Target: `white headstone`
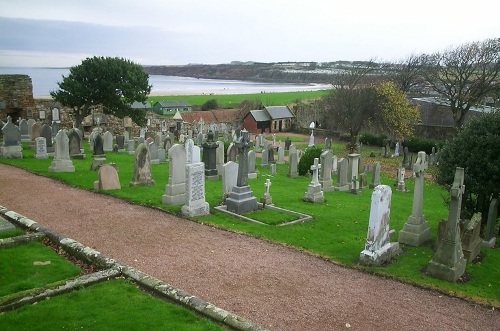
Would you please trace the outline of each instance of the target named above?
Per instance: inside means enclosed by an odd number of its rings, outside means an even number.
[[[181,209],[181,213],[185,216],[192,217],[208,215],[209,213],[209,204],[205,200],[205,169],[203,161],[195,163],[187,164],[185,168],[186,176],[185,180],[186,182],[186,194],[185,205]]]

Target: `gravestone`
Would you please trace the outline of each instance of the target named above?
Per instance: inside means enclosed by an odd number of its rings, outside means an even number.
[[[371,182],[369,186],[370,189],[373,189],[377,186],[381,184],[380,179],[380,170],[381,170],[379,162],[375,162],[373,167],[372,176]]]
[[[262,150],[260,144],[260,139],[261,139],[259,135],[257,135],[255,139],[255,144],[254,148],[255,152],[259,152],[259,154]]]
[[[297,152],[290,152],[289,157],[289,171],[287,176],[291,178],[295,178],[299,176],[298,171],[298,156]]]
[[[103,164],[98,171],[98,181],[94,182],[94,189],[99,190],[112,190],[121,189],[118,173],[116,169],[113,165],[109,164]]]
[[[216,168],[218,173],[221,173],[223,164],[224,164],[225,153],[224,148],[224,142],[222,141],[217,141],[216,158]]]
[[[364,250],[360,253],[360,263],[369,266],[379,266],[387,261],[400,252],[399,246],[398,242],[390,243],[390,237],[393,231],[390,231],[390,212],[392,191],[389,185],[379,185],[374,190],[372,194],[368,231]]]
[[[331,175],[332,172],[333,158],[332,152],[330,150],[326,150],[322,152],[320,157],[321,163],[320,179],[320,183],[322,187],[323,192],[327,192],[332,191],[334,190],[333,183]]]
[[[308,147],[310,147],[314,146],[314,138],[315,140],[314,135],[312,130],[311,132],[311,136],[310,134],[309,140]]]
[[[185,148],[186,154],[186,164],[188,164],[193,163],[193,159],[194,141],[191,139],[187,139],[184,146]]]
[[[91,165],[91,169],[92,171],[96,171],[100,165],[104,164],[106,161],[106,155],[104,154],[103,145],[103,141],[102,136],[98,133],[97,132],[93,141],[93,162]]]
[[[269,166],[269,155],[268,151],[269,145],[266,143],[264,146],[264,148],[261,155],[261,167],[266,168],[270,167]]]
[[[116,142],[118,150],[118,152],[125,152],[124,146],[125,148],[125,136],[123,135],[117,135],[116,138]]]
[[[248,131],[242,130],[239,140],[236,144],[239,154],[239,159],[237,185],[233,189],[226,201],[227,210],[239,214],[255,210],[257,209],[257,200],[253,194],[248,183],[248,150],[252,147],[252,143],[249,140]]]
[[[197,136],[197,144],[198,146],[202,146],[203,140],[204,137],[202,132],[200,131]]]
[[[336,174],[337,173],[338,165],[338,157],[335,155],[333,155],[332,160],[332,173]]]
[[[208,215],[209,213],[209,205],[205,199],[205,167],[202,161],[196,163],[186,164],[185,170],[186,172],[186,194],[185,205],[182,206],[181,211],[182,215],[189,217],[194,217]]]
[[[125,130],[124,129],[122,136],[123,134],[124,139],[124,143],[129,141],[130,139],[130,135],[129,131]]]
[[[21,142],[27,142],[31,141],[30,135],[29,134],[29,130],[28,123],[26,119],[21,119],[19,122],[19,127],[21,135]]]
[[[256,154],[254,150],[250,150],[248,153],[248,179],[255,179],[257,178],[256,167]]]
[[[40,159],[48,159],[47,149],[46,144],[46,139],[43,137],[37,137],[35,140],[35,158]]]
[[[285,150],[288,151],[292,142],[291,143],[291,139],[287,136],[285,139]]]
[[[482,246],[492,248],[494,247],[496,242],[495,231],[496,221],[499,201],[495,198],[493,198],[490,203],[488,214],[487,222],[486,226],[484,230],[484,238]]]
[[[279,164],[285,164],[284,155],[285,154],[284,151],[285,151],[283,147],[279,146],[278,149],[278,158],[276,163]]]
[[[135,141],[133,139],[129,139],[131,140],[128,140],[128,154],[135,154]]]
[[[434,147],[432,147],[430,158],[429,164],[432,165],[436,164],[435,163],[435,160],[436,148]]]
[[[52,137],[54,137],[54,139],[57,134],[59,130],[58,126],[58,122],[54,121],[52,122],[51,131]]]
[[[29,118],[27,122],[28,124],[28,134],[30,138],[30,142],[31,141],[33,137],[32,136],[32,128],[33,126],[36,122],[37,121],[32,118],[30,118],[30,120]]]
[[[289,155],[293,153],[297,153],[297,149],[295,145],[291,144],[293,145],[290,145],[289,150]]]
[[[399,156],[399,152],[400,144],[398,141],[395,146],[394,155],[393,153],[392,157],[397,157]]]
[[[407,220],[403,227],[402,231],[399,231],[398,242],[413,246],[419,246],[430,240],[430,227],[422,212],[424,184],[424,177],[425,171],[428,167],[427,157],[425,152],[422,151],[418,153],[417,160],[413,167],[413,171],[415,175],[414,195],[413,200],[412,213]]]
[[[107,131],[103,134],[102,139],[103,137],[103,148],[104,152],[109,152],[113,151],[113,136],[111,132]]]
[[[403,150],[403,159],[402,163],[403,167],[408,168],[410,165],[409,161],[408,156],[409,151],[407,146],[405,146]]]
[[[162,197],[162,201],[164,204],[175,205],[181,205],[185,203],[186,195],[186,186],[185,182],[186,178],[186,151],[184,145],[176,144],[168,150],[169,168],[169,175],[168,182],[165,189],[165,193]]]
[[[320,203],[324,202],[324,197],[322,189],[318,179],[318,175],[321,165],[318,158],[314,158],[314,163],[311,167],[312,173],[312,181],[308,186],[308,190],[304,193],[303,201],[306,201],[316,203]]]
[[[150,163],[153,164],[158,164],[160,163],[159,159],[158,150],[157,144],[153,141],[148,146],[150,157]]]
[[[205,170],[205,178],[212,180],[218,180],[217,163],[216,157],[218,145],[214,140],[214,135],[212,131],[209,131],[207,135],[207,139],[205,143],[202,144],[203,148],[203,159]]]
[[[159,163],[165,163],[166,161],[166,153],[165,149],[161,148],[162,149],[158,149],[158,155]]]
[[[41,126],[39,123],[35,123],[31,128],[31,140],[30,147],[33,148],[34,148],[36,144],[35,141],[36,138],[40,137]]]
[[[479,255],[482,241],[480,237],[481,221],[481,213],[475,213],[470,220],[466,220],[463,225],[462,244],[462,248],[464,257],[467,261],[471,262]]]
[[[192,163],[196,163],[201,162],[201,149],[200,147],[195,145],[194,147],[193,145],[192,156]]]
[[[169,140],[171,139],[165,139],[163,143],[163,147],[167,153],[168,155],[168,152],[172,146],[173,146],[171,141]]]
[[[275,150],[273,146],[269,145],[268,150],[268,162],[270,163],[274,163],[275,159],[274,161],[274,156]]]
[[[269,191],[270,191],[271,182],[270,179],[266,179],[266,181],[264,184],[264,191],[263,195],[260,199],[260,201],[264,206],[267,205],[271,205],[272,203],[272,198]]]
[[[348,163],[347,159],[343,158],[342,158],[338,161],[337,182],[335,188],[334,186],[334,191],[345,191],[349,190],[350,186],[348,181],[347,179],[348,167]]]
[[[405,180],[405,168],[401,166],[397,168],[397,175],[398,179],[397,186],[397,191],[402,192],[407,192],[408,190],[406,189]]]
[[[151,171],[151,159],[150,152],[148,148],[145,144],[139,144],[137,148],[135,153],[134,172],[131,180],[129,184],[131,186],[152,186],[156,183],[152,178]]]
[[[232,143],[228,146],[227,155],[227,161],[231,161],[236,162],[237,160],[237,148],[235,144],[236,143]]]
[[[70,130],[68,135],[69,143],[69,152],[70,158],[75,159],[82,159],[86,156],[81,152],[81,147],[80,149],[81,143],[80,136],[77,131],[76,132],[74,129]]]
[[[233,187],[237,185],[238,167],[238,163],[232,161],[226,162],[228,163],[223,164],[221,173],[222,175],[222,192],[223,196],[227,196],[232,191]]]
[[[461,210],[462,197],[464,192],[464,168],[457,167],[456,170],[453,184],[450,190],[450,197],[449,212],[443,237],[437,248],[435,255],[429,263],[427,267],[427,272],[430,276],[452,282],[454,282],[463,275],[465,271],[466,263],[463,254],[460,235],[459,222]]]
[[[349,188],[355,192],[359,192],[359,181],[358,183],[359,177],[358,172],[359,170],[360,154],[354,153],[350,154],[348,154],[349,160],[348,174]]]
[[[2,145],[0,147],[0,157],[5,158],[23,158],[22,152],[21,137],[21,131],[16,125],[12,123],[12,119],[9,115],[7,118],[7,123],[2,127],[3,141]]]
[[[271,176],[275,176],[277,172],[276,171],[276,163],[275,165],[274,163],[270,165],[270,174]]]
[[[75,170],[74,166],[70,158],[69,153],[69,139],[65,131],[65,130],[60,129],[55,138],[56,143],[55,146],[55,151],[54,158],[49,167],[48,172],[74,172]]]
[[[146,140],[145,138],[140,136],[140,137],[137,138],[137,145],[142,144],[146,144]],[[135,150],[134,153],[135,155]]]

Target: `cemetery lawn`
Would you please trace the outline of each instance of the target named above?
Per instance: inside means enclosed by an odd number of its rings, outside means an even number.
[[[495,307],[500,307],[500,249],[491,249],[481,248],[482,260],[472,263],[467,263],[465,280],[451,283],[433,278],[425,274],[425,270],[433,255],[433,246],[439,221],[448,217],[447,201],[450,193],[426,177],[424,191],[423,212],[431,228],[431,241],[428,245],[420,247],[401,246],[403,253],[392,260],[389,264],[379,267],[364,267],[358,264],[359,254],[364,248],[367,232],[372,189],[362,189],[360,195],[354,195],[348,192],[324,192],[325,202],[321,204],[305,203],[302,199],[310,181],[310,177],[287,178],[288,165],[276,165],[277,176],[269,176],[269,169],[259,168],[260,154],[257,158],[258,179],[249,179],[249,184],[258,200],[264,194],[264,181],[270,177],[272,184],[270,192],[275,206],[307,214],[313,216],[314,220],[285,226],[261,225],[243,221],[213,209],[222,203],[222,195],[221,180],[206,180],[206,199],[211,208],[211,215],[196,218],[195,221],[263,238],[315,254],[338,264],[367,271],[392,278],[421,287],[433,289]],[[179,213],[181,206],[171,206],[162,204],[162,199],[168,179],[168,163],[152,165],[152,175],[157,185],[150,187],[129,187],[133,169],[133,155],[114,153],[107,153],[107,163],[114,162],[118,167],[122,190],[107,191],[102,193],[119,197],[138,204],[158,208],[174,214]],[[402,158],[386,159],[368,157],[370,152],[379,148],[364,147],[361,153],[365,164],[381,161],[383,171],[381,178],[382,183],[392,187],[392,194],[390,227],[396,231],[391,240],[396,241],[397,235],[411,214],[413,197],[413,179],[407,179],[406,184],[409,192],[397,192],[394,186],[395,166]],[[24,159],[0,159],[2,163],[12,164],[42,175],[58,179],[73,186],[91,190],[98,174],[89,170],[92,159],[89,151],[85,160],[73,160],[76,171],[72,173],[48,173],[51,160],[33,159],[33,151],[23,145]],[[346,155],[344,144],[335,143],[333,147],[339,158]],[[84,142],[85,151],[89,150],[86,142]],[[368,184],[371,179],[369,173]]]
[[[187,309],[154,297],[142,291],[134,284],[124,279],[118,279],[104,282],[80,289],[39,302],[35,305],[26,305],[18,309],[0,314],[0,322],[3,330],[50,330],[55,328],[73,330],[79,329],[96,330],[165,330],[208,331],[225,330],[217,324],[199,316]]]

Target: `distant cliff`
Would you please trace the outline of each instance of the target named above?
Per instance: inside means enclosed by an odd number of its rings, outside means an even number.
[[[326,69],[318,69],[315,63],[248,63],[234,62],[230,64],[219,64],[215,65],[195,64],[172,66],[144,66],[145,71],[151,75],[162,75],[214,79],[241,80],[264,82],[289,83],[331,83],[332,76],[332,72]]]

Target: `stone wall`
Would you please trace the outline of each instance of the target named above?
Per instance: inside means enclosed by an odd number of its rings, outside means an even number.
[[[23,118],[32,117],[32,114],[35,108],[35,104],[33,96],[33,87],[31,78],[27,75],[0,75],[0,120],[6,122],[7,116],[11,116],[14,123],[17,123],[19,118]]]

